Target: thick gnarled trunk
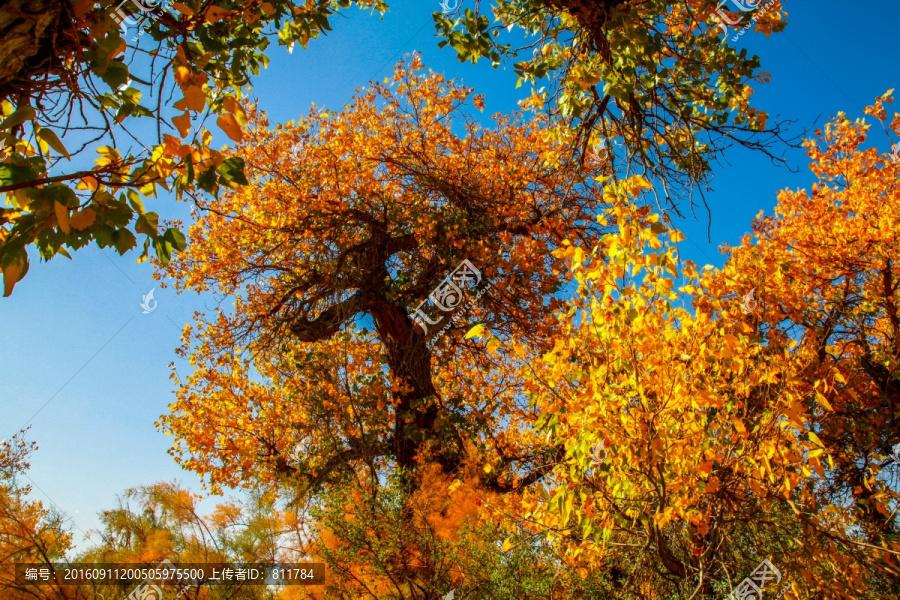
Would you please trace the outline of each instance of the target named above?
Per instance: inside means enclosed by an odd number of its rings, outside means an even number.
[[[0,4],[0,98],[19,103],[20,99],[32,96],[33,92],[52,83],[54,79],[66,76],[64,58],[72,55],[76,46],[71,42],[78,34],[72,30],[69,2],[62,0],[7,0]]]
[[[415,464],[416,454],[426,439],[435,435],[438,411],[431,371],[431,356],[426,337],[420,333],[408,315],[401,307],[383,302],[373,307],[371,311],[378,333],[387,352],[392,381],[395,387],[394,396],[396,401],[394,431],[392,444],[397,464],[406,469],[411,469]]]

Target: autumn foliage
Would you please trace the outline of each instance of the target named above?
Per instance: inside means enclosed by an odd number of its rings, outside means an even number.
[[[618,582],[620,593],[720,596],[726,594],[764,558],[771,558],[793,586],[786,597],[849,598],[895,596],[898,578],[897,465],[885,460],[898,440],[898,319],[898,165],[873,148],[864,148],[869,126],[839,115],[806,144],[817,181],[809,191],[781,191],[775,217],[759,217],[739,247],[726,249],[726,266],[701,270],[678,254],[682,236],[657,215],[638,208],[618,208],[600,218],[616,223],[618,231],[587,247],[572,245],[555,253],[568,259],[579,286],[555,343],[529,381],[542,412],[538,428],[566,445],[566,458],[544,484],[528,491],[525,504],[557,541],[574,553],[592,556],[600,568],[638,565]],[[885,120],[881,99],[866,112]]]
[[[176,436],[176,456],[186,466],[208,476],[214,486],[286,475],[315,486],[342,469],[374,474],[385,468],[413,470],[418,460],[430,455],[450,473],[472,458],[490,455],[500,468],[485,478],[496,489],[513,489],[522,470],[538,475],[543,453],[504,433],[533,420],[508,359],[461,338],[471,325],[483,321],[524,340],[525,353],[548,347],[544,329],[564,280],[557,276],[563,263],[549,254],[567,234],[594,235],[603,165],[595,163],[589,172],[565,158],[565,145],[550,140],[540,125],[497,115],[495,128],[483,128],[465,115],[464,105],[482,103],[470,90],[445,82],[439,74],[423,74],[417,57],[408,67],[399,67],[389,85],[373,85],[340,114],[316,110],[304,121],[268,130],[264,115],[252,112],[258,126],[238,149],[254,176],[252,184],[201,207],[206,210],[190,231],[191,249],[163,270],[180,288],[235,295],[235,307],[188,329],[183,353],[198,367],[182,385],[171,415],[163,417],[163,426]],[[449,329],[431,339],[410,317],[414,309],[464,258],[477,267],[490,287],[462,320],[448,321]]]
[[[463,120],[465,137],[456,136],[453,123],[471,92],[418,72],[417,58],[386,86],[374,85],[341,114],[314,111],[302,122],[268,130],[264,115],[249,110],[257,127],[239,151],[255,174],[252,185],[211,203],[191,231],[191,250],[164,270],[182,287],[234,295],[235,307],[187,330],[184,352],[196,367],[162,425],[176,436],[176,459],[208,477],[213,486],[275,481],[305,498],[340,492],[351,478],[369,482],[360,489],[374,496],[384,476],[411,474],[404,521],[411,523],[415,495],[428,487],[429,472],[472,487],[484,507],[466,521],[492,523],[509,534],[504,552],[523,531],[546,535],[570,572],[604,571],[603,594],[624,598],[661,594],[710,597],[726,594],[768,556],[790,577],[789,597],[851,597],[861,589],[888,594],[897,573],[896,488],[881,470],[896,432],[896,217],[896,165],[874,149],[862,149],[868,126],[838,116],[808,148],[817,182],[811,192],[781,192],[775,217],[759,218],[739,248],[726,248],[725,267],[700,269],[677,253],[681,237],[668,220],[639,203],[650,183],[640,176],[618,181],[600,162],[583,171],[566,161],[560,144],[537,123],[523,125],[500,116],[493,132]],[[494,285],[467,320],[434,340],[422,335],[407,315],[463,257],[480,266]],[[403,561],[363,574],[348,567],[346,578],[378,587],[394,576],[410,590],[429,578],[406,570],[410,564],[432,564],[398,539],[388,543],[373,521],[370,530],[327,529],[322,542],[337,558],[350,539],[385,542]],[[558,292],[570,277],[577,286],[571,302],[562,303]],[[834,589],[835,572],[853,585]],[[881,101],[868,112],[885,120]]]
[[[781,133],[751,102],[753,81],[766,81],[757,60],[722,43],[707,0],[497,0],[492,21],[478,9],[434,16],[438,35],[466,61],[522,58],[499,35],[515,25],[539,40],[514,67],[522,83],[550,82],[520,102],[525,113],[485,116],[482,95],[425,68],[416,54],[336,111],[315,106],[297,122],[274,124],[240,90],[266,61],[267,25],[281,26],[283,43],[304,45],[329,28],[328,17],[352,5],[384,11],[380,0],[305,2],[175,2],[175,13],[154,12],[146,31],[167,55],[166,77],[180,94],[147,155],[101,146],[95,168],[49,180],[52,154],[70,153],[34,105],[45,94],[80,96],[82,83],[96,75],[113,91],[103,97],[118,121],[147,115],[123,54],[142,49],[125,43],[102,3],[85,3],[13,21],[14,47],[32,28],[40,40],[51,21],[65,26],[44,89],[24,87],[17,74],[35,71],[28,57],[0,66],[0,138],[10,143],[0,180],[10,206],[0,210],[0,263],[7,295],[28,270],[27,248],[35,244],[45,259],[94,241],[124,254],[144,239],[143,258],[156,251],[156,277],[179,291],[214,294],[220,305],[187,325],[172,373],[177,396],[157,426],[174,440],[171,454],[216,494],[242,487],[247,502],[224,501],[203,515],[199,497],[171,482],[126,490],[78,560],[133,563],[317,560],[329,565],[319,587],[247,590],[196,585],[194,599],[392,598],[486,598],[708,599],[728,597],[765,558],[781,572],[772,598],[897,599],[900,579],[900,159],[873,148],[872,123],[838,114],[805,143],[813,179],[810,189],[780,191],[773,215],[759,214],[737,247],[723,246],[721,267],[687,261],[675,218],[728,140],[767,153],[758,132]],[[20,483],[31,447],[18,436],[0,446],[0,591],[14,600],[39,595],[11,578],[14,562],[47,562],[73,554],[73,537],[61,517],[34,500]],[[454,311],[416,313],[461,263],[478,270],[478,281]],[[186,235],[142,204],[167,185],[199,210]],[[887,117],[890,91],[865,110],[868,120],[900,136],[900,116]],[[778,0],[756,22],[765,35],[782,30],[786,13]],[[215,150],[210,132],[191,117],[212,118],[236,148]],[[90,591],[47,588],[44,597],[82,600]],[[91,67],[66,76],[62,63]]]
[[[29,249],[46,261],[93,243],[123,255],[139,247],[139,261],[153,253],[163,263],[184,246],[177,228],[158,228],[158,213],[143,206],[168,192],[200,198],[246,182],[241,162],[211,143],[215,131],[234,143],[242,139],[248,124],[239,104],[252,80],[268,65],[275,43],[294,51],[329,32],[336,16],[355,8],[381,14],[389,9],[385,0],[184,0],[176,3],[157,0],[11,0],[0,5],[0,185],[7,206],[0,208],[0,263],[6,296],[30,269]],[[660,181],[666,203],[682,192],[687,195],[707,180],[713,162],[729,143],[737,143],[772,155],[769,140],[780,138],[781,126],[768,124],[766,113],[750,105],[754,84],[768,80],[756,57],[730,47],[713,16],[718,2],[707,0],[586,1],[582,0],[504,0],[492,5],[477,4],[433,14],[439,46],[451,46],[461,61],[489,59],[494,67],[509,62],[532,93],[521,104],[536,111],[545,107],[571,157],[585,157],[592,146],[603,143],[608,161]],[[758,15],[756,28],[767,35],[783,30],[786,22],[781,0],[776,0]],[[75,166],[88,153],[97,155],[93,165]],[[141,124],[152,127],[152,136],[142,135]]]

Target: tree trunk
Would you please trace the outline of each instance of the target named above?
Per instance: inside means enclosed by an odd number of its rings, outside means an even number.
[[[74,54],[76,50],[73,41],[77,39],[77,32],[74,33],[69,3],[65,0],[6,0],[0,9],[0,99],[10,99],[17,103],[22,97],[30,97],[34,88],[43,88],[47,83],[65,75],[65,58]]]
[[[406,469],[414,468],[416,455],[426,440],[436,435],[436,424],[438,413],[431,371],[431,353],[427,345],[427,339],[414,324],[404,309],[387,302],[378,302],[370,311],[377,331],[387,351],[392,383],[395,387],[394,396],[396,402],[394,430],[392,445],[397,463]]]

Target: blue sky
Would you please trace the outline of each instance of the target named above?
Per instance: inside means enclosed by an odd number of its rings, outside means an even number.
[[[168,364],[175,361],[181,326],[197,311],[215,307],[215,299],[159,289],[148,263],[136,264],[136,251],[124,257],[92,247],[46,263],[33,262],[30,273],[0,305],[5,340],[0,350],[0,415],[0,438],[7,438],[30,422],[29,438],[40,444],[27,477],[35,488],[33,497],[60,509],[72,519],[77,542],[99,523],[96,512],[113,506],[116,496],[128,487],[176,478],[199,493],[200,481],[192,474],[181,470],[166,452],[172,442],[153,425],[174,397]],[[862,108],[889,88],[900,87],[900,69],[895,24],[900,21],[900,2],[862,2],[852,6],[837,0],[788,0],[788,29],[767,39],[751,30],[736,43],[761,57],[763,69],[773,75],[770,84],[757,86],[754,105],[782,118],[796,120],[794,134],[843,110],[852,118],[862,117]],[[273,124],[299,118],[312,104],[339,109],[368,80],[385,78],[397,60],[414,50],[421,52],[426,65],[486,94],[487,114],[515,109],[515,102],[528,93],[527,86],[516,90],[513,69],[459,63],[451,49],[437,49],[431,13],[441,8],[438,0],[397,1],[383,20],[358,11],[333,20],[333,33],[291,53],[273,44],[270,67],[255,80],[253,92]],[[778,189],[810,187],[812,180],[803,151],[788,152],[789,163],[798,173],[772,165],[766,157],[735,148],[718,168],[709,201],[713,213],[708,242],[706,218],[678,223],[690,240],[681,253],[696,262],[721,264],[717,249],[722,242],[736,243],[760,209],[771,215]],[[188,205],[163,199],[146,201],[147,208],[167,219],[190,219]],[[138,303],[153,288],[158,308],[145,315]],[[888,151],[891,141],[875,127],[869,143]],[[182,376],[186,366],[175,362]]]

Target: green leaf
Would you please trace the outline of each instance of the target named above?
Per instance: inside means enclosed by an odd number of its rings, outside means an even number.
[[[127,196],[128,202],[132,207],[138,215],[144,214],[145,210],[140,196],[136,190],[132,189],[127,189]]]
[[[230,183],[241,185],[246,185],[249,183],[244,174],[244,162],[242,158],[238,157],[230,157],[222,162],[218,170],[223,181]]]
[[[132,232],[126,229],[118,229],[113,235],[113,242],[117,251],[120,255],[124,255],[128,251],[136,247],[137,243],[136,238]]]
[[[217,184],[217,174],[215,168],[210,168],[202,173],[197,179],[196,184],[200,189],[208,193],[213,194]]]
[[[114,245],[113,239],[116,230],[108,225],[99,225],[94,233],[94,240],[100,248],[104,248]]]
[[[100,76],[111,88],[116,89],[127,82],[129,78],[128,68],[122,61],[112,61],[104,72]]]
[[[0,163],[0,185],[11,185],[36,180],[38,175],[35,171],[28,167],[4,163]]]
[[[163,237],[168,241],[175,250],[182,251],[186,248],[186,239],[183,233],[177,229],[173,228],[168,228]]]
[[[165,240],[161,235],[154,240],[153,244],[157,257],[163,265],[170,263],[171,258],[171,253],[172,247],[170,243]]]
[[[135,226],[135,231],[138,233],[150,236],[156,236],[158,231],[158,214],[154,212],[148,212],[139,216]]]
[[[188,154],[185,158],[185,170],[186,184],[188,185],[194,180],[195,176],[192,154]]]
[[[49,129],[43,128],[37,132],[36,136],[44,141],[52,148],[67,158],[71,158],[66,148],[56,134],[56,133]]]
[[[38,188],[42,193],[43,198],[47,199],[51,203],[56,202],[64,206],[74,208],[79,205],[79,199],[73,190],[68,186],[62,183],[55,183],[42,188]]]
[[[10,129],[27,121],[33,120],[36,114],[34,108],[26,105],[27,106],[21,106],[8,117],[0,124],[0,130]]]

